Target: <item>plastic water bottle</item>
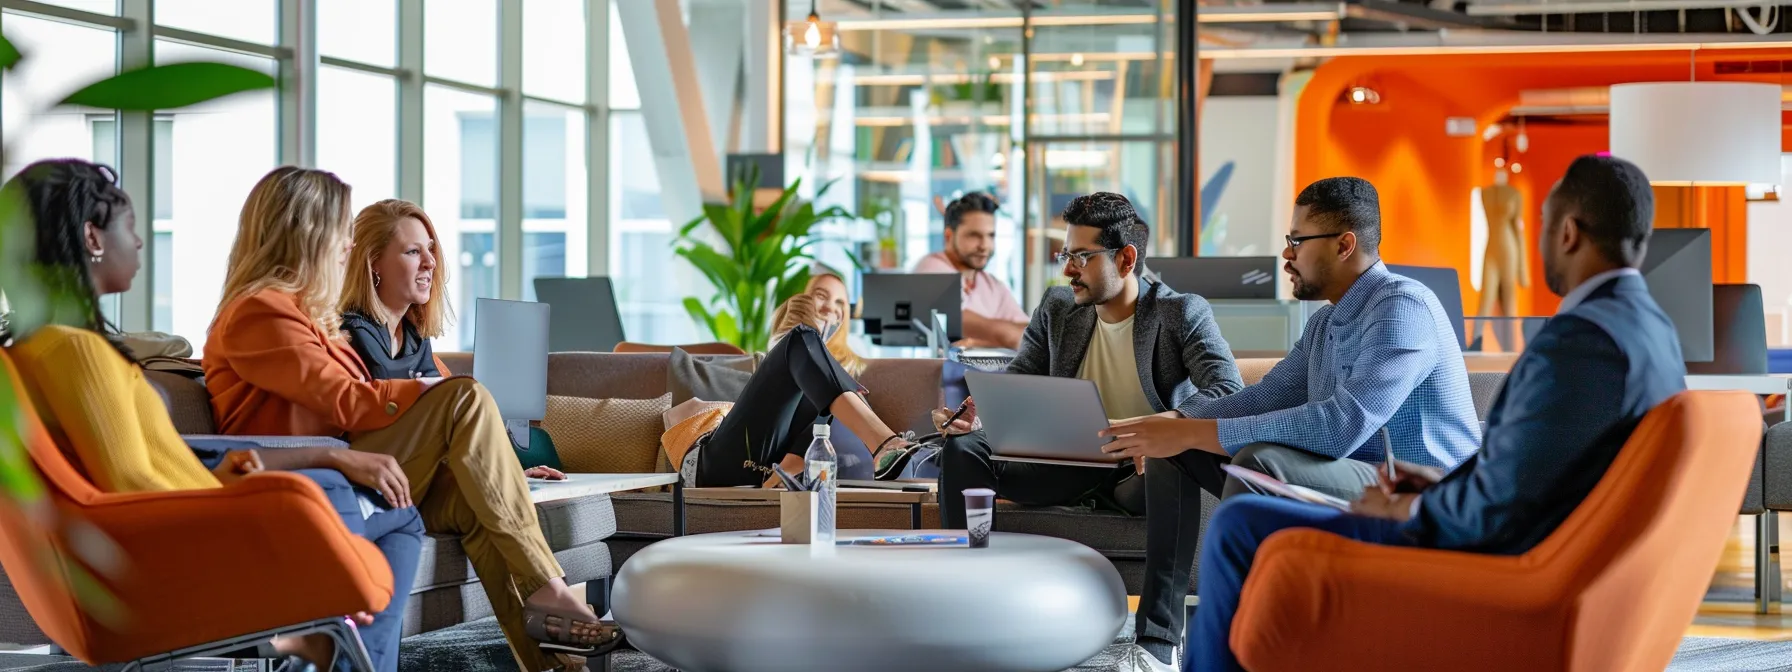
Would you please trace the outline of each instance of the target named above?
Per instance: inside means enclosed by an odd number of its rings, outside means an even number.
[[[813,441],[805,453],[806,477],[817,495],[817,529],[812,543],[831,546],[835,543],[836,532],[837,470],[837,454],[830,441],[830,425],[819,423],[813,426]]]

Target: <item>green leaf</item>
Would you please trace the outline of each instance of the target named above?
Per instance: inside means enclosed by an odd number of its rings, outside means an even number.
[[[733,316],[725,312],[715,316],[713,330],[716,338],[720,341],[741,346],[745,349],[739,328]]]
[[[276,83],[272,76],[255,70],[221,63],[194,62],[155,66],[129,71],[89,85],[68,96],[60,104],[135,111],[150,111],[180,108],[243,92],[273,88]]]
[[[715,334],[715,321],[708,309],[703,306],[699,299],[692,297],[686,297],[683,301],[684,307],[698,327],[710,333],[713,338]]]
[[[21,59],[22,55],[12,43],[3,36],[0,36],[0,69],[10,69],[18,63]]]

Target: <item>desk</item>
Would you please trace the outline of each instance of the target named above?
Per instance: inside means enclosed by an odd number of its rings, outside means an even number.
[[[1757,516],[1755,574],[1756,612],[1762,614],[1771,613],[1774,605],[1781,601],[1780,567],[1778,557],[1778,528],[1776,511],[1765,510]],[[1759,395],[1792,394],[1792,374],[1732,374],[1728,375],[1686,375],[1687,390],[1723,391],[1728,390],[1744,391]],[[1787,403],[1785,421],[1792,421],[1792,403]]]

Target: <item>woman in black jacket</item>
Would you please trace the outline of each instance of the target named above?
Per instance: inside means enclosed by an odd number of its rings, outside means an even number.
[[[443,334],[452,317],[442,290],[446,273],[438,262],[441,249],[431,220],[419,206],[408,201],[387,199],[364,208],[354,220],[353,245],[342,296],[342,330],[375,379],[444,377],[452,374],[433,355],[430,340]]]

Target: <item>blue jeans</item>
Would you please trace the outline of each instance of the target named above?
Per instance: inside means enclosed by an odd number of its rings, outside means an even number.
[[[1200,557],[1198,591],[1199,603],[1186,648],[1191,669],[1201,671],[1244,670],[1229,647],[1229,636],[1245,579],[1251,568],[1256,551],[1271,534],[1287,528],[1311,528],[1370,543],[1399,546],[1411,544],[1399,531],[1400,524],[1390,520],[1362,517],[1321,506],[1261,495],[1243,495],[1223,500],[1210,520]]]
[[[379,510],[364,519],[356,495],[358,489],[339,472],[327,469],[308,469],[294,472],[318,483],[350,531],[371,541],[386,558],[394,578],[393,596],[387,608],[375,614],[373,624],[360,628],[360,635],[378,672],[397,672],[402,620],[420,560],[420,549],[424,527],[416,508]],[[347,657],[338,655],[335,662],[336,670],[347,670]],[[385,500],[372,493],[373,500],[383,506]]]

